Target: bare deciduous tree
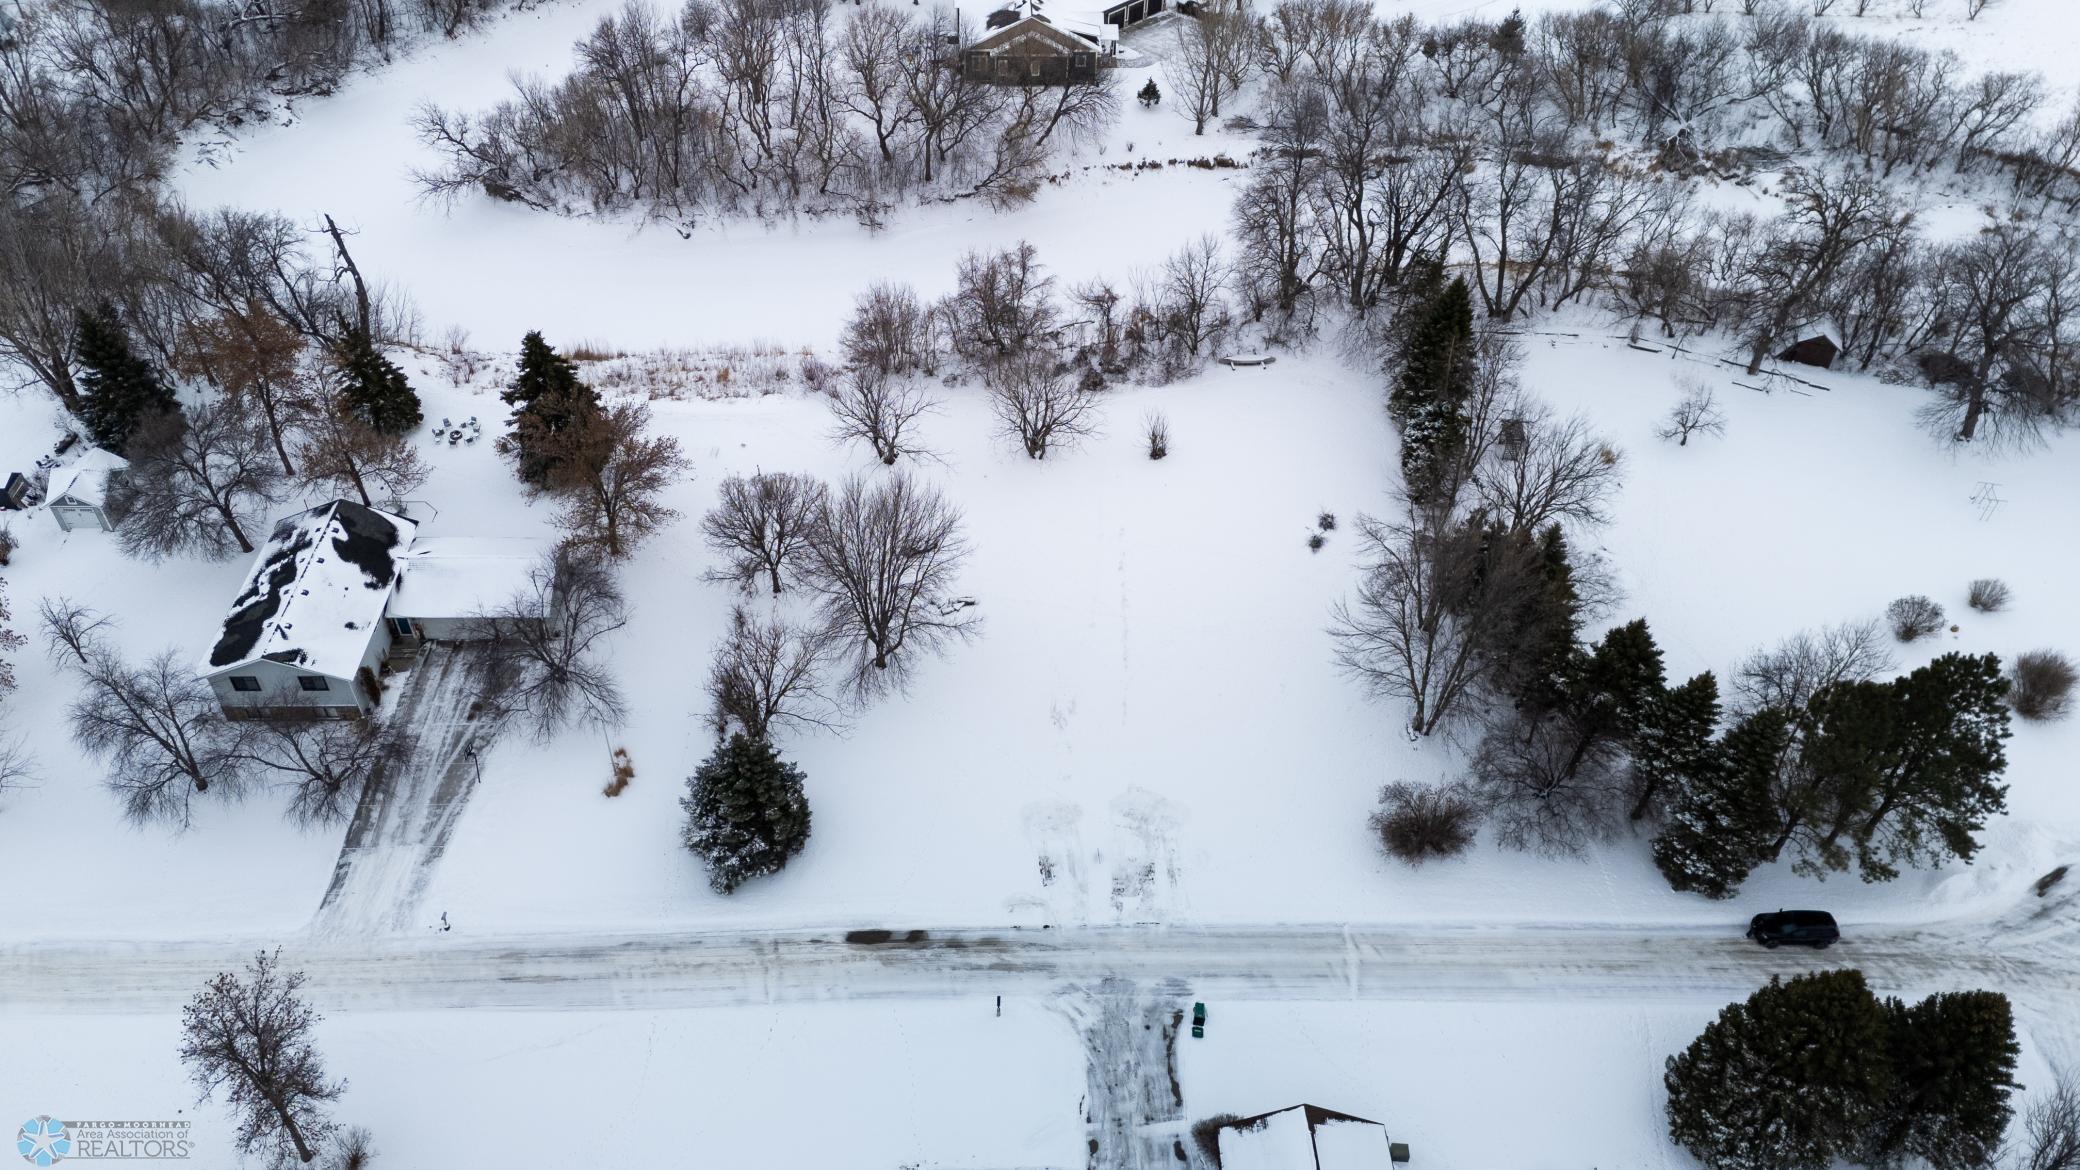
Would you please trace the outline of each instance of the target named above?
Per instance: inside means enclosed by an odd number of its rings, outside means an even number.
[[[101,634],[115,625],[113,618],[63,595],[44,597],[39,603],[39,614],[46,657],[55,665],[76,664],[85,667],[99,647]]]
[[[130,468],[110,482],[109,503],[125,553],[155,562],[171,555],[193,552],[214,559],[255,550],[248,533],[262,520],[259,509],[274,499],[279,473],[273,454],[260,432],[229,402],[218,399],[181,412],[167,412],[143,421],[129,443]]]
[[[1178,32],[1176,53],[1165,69],[1169,90],[1176,95],[1179,110],[1193,121],[1195,135],[1203,135],[1207,122],[1219,119],[1222,102],[1235,94],[1246,74],[1243,69],[1254,43],[1252,22],[1246,9],[1234,0],[1219,0],[1202,6],[1197,19]]]
[[[288,437],[291,430],[318,409],[318,396],[298,364],[306,345],[303,336],[256,301],[243,307],[189,322],[175,350],[174,371],[184,376],[205,378],[259,415],[285,475],[295,476],[297,467],[291,462]]]
[[[396,744],[375,721],[272,717],[250,721],[237,749],[245,760],[274,774],[288,791],[287,817],[302,827],[327,826],[343,822],[351,813],[367,783],[395,757]],[[278,708],[286,710],[302,704],[303,695],[290,692],[281,696]]]
[[[611,558],[626,555],[637,543],[677,517],[678,513],[663,502],[664,493],[691,468],[674,437],[649,434],[650,410],[641,402],[622,402],[606,407],[592,424],[577,429],[575,457],[565,461],[549,486],[566,500],[558,521],[573,540],[599,545]]]
[[[623,597],[604,559],[567,544],[548,556],[530,573],[530,587],[493,612],[470,619],[462,639],[483,643],[473,660],[483,699],[492,710],[521,716],[538,739],[545,740],[567,726],[617,726],[625,720],[626,703],[605,659],[603,640],[628,622]]]
[[[2051,1089],[2037,1096],[2024,1112],[2021,1141],[2017,1149],[2020,1158],[2019,1170],[2080,1170],[2080,1080],[2067,1074],[2059,1075]]]
[[[792,573],[806,554],[810,529],[822,513],[828,493],[826,486],[810,475],[795,473],[758,473],[749,478],[733,474],[720,484],[718,504],[703,517],[702,528],[710,548],[731,560],[729,573],[715,575],[740,582],[747,588],[762,575],[776,597],[783,589],[783,570]]]
[[[1513,439],[1494,450],[1474,473],[1473,484],[1477,497],[1494,517],[1515,530],[1534,531],[1560,519],[1583,525],[1599,525],[1608,522],[1607,501],[1622,481],[1622,455],[1594,434],[1588,418],[1578,415],[1558,420],[1543,406],[1521,406],[1521,443]]]
[[[1609,738],[1572,735],[1564,720],[1532,717],[1509,711],[1491,712],[1488,728],[1469,763],[1469,788],[1494,823],[1498,844],[1547,856],[1577,855],[1590,843],[1611,836],[1628,801],[1623,752]]]
[[[850,678],[855,693],[865,696],[903,684],[914,658],[971,636],[979,620],[969,612],[974,602],[954,594],[956,573],[966,553],[958,510],[934,489],[899,473],[885,478],[851,477],[830,499],[821,520],[812,531],[809,556],[814,582],[824,598],[823,613],[835,647],[850,646],[854,655]]]
[[[1161,279],[1162,313],[1164,325],[1174,344],[1194,358],[1204,349],[1217,346],[1227,332],[1230,322],[1224,291],[1231,271],[1221,252],[1219,239],[1209,234],[1189,243],[1164,262]]]
[[[304,441],[296,448],[301,467],[297,480],[307,489],[330,494],[353,493],[363,505],[374,506],[404,500],[423,485],[430,471],[409,438],[383,433],[350,413],[327,410],[310,419]]]
[[[734,729],[756,739],[768,739],[776,725],[835,726],[840,712],[824,688],[821,672],[830,652],[830,637],[826,630],[797,625],[776,617],[757,618],[738,605],[733,611],[730,631],[719,648],[707,684],[717,738],[726,738]]]
[[[956,351],[975,360],[994,360],[1026,350],[1050,338],[1056,326],[1057,310],[1053,296],[1054,279],[1037,260],[1036,248],[1024,242],[997,253],[968,252],[958,262],[956,291],[943,302],[942,311]]]
[[[1038,350],[1011,358],[992,366],[985,374],[993,410],[1002,431],[1018,442],[1030,459],[1042,459],[1052,450],[1094,433],[1099,395],[1086,390],[1061,369],[1053,354]]]
[[[1726,419],[1717,404],[1714,392],[1700,381],[1690,380],[1684,387],[1684,395],[1670,411],[1667,422],[1656,432],[1661,439],[1675,439],[1679,446],[1685,446],[1692,435],[1720,436],[1726,432]]]
[[[235,728],[224,719],[214,693],[178,651],[166,650],[140,668],[133,668],[108,652],[95,652],[78,669],[83,688],[68,710],[72,737],[82,749],[102,757],[107,767],[106,783],[123,802],[125,816],[134,822],[165,822],[183,830],[192,823],[195,797],[207,793],[233,800],[243,792],[248,773]]]
[[[928,366],[930,353],[928,312],[910,285],[878,282],[856,297],[854,311],[844,330],[842,345],[849,363],[869,367],[885,375],[908,373]]]
[[[183,1010],[180,1057],[206,1102],[222,1089],[237,1124],[235,1144],[240,1153],[261,1155],[271,1166],[313,1162],[337,1129],[325,1110],[344,1092],[345,1082],[328,1080],[312,1036],[321,1017],[301,998],[304,974],[280,970],[278,952],[259,952],[243,973],[220,972]]]
[[[1896,667],[1881,624],[1875,620],[1858,623],[1845,623],[1813,632],[1801,632],[1770,649],[1752,654],[1738,666],[1733,677],[1734,711],[1742,716],[1768,707],[1792,713],[1802,712],[1815,694],[1836,682],[1867,680]]]
[[[1529,599],[1544,588],[1538,564],[1507,541],[1487,550],[1481,532],[1447,510],[1410,505],[1402,517],[1390,522],[1362,516],[1357,527],[1366,552],[1366,568],[1354,600],[1336,605],[1332,631],[1341,665],[1379,694],[1410,703],[1409,729],[1413,735],[1431,735],[1463,712],[1465,701],[1503,665],[1489,652],[1520,619]]]
[[[935,411],[937,405],[919,384],[909,379],[888,375],[869,364],[846,370],[839,385],[826,391],[835,422],[834,437],[840,441],[856,439],[868,443],[881,463],[892,466],[905,455],[917,458],[931,454],[919,441],[916,434],[920,420]]]

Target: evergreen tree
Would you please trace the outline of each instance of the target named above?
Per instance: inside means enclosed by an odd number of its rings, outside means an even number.
[[[1901,865],[1939,865],[1950,856],[1970,862],[1978,847],[1977,836],[1989,817],[2005,811],[2006,786],[1998,782],[2005,768],[2004,742],[2009,736],[2009,713],[2004,700],[2009,685],[1996,656],[1948,653],[1894,682],[1893,740],[1873,781],[1870,809],[1857,832],[1860,864],[1867,881],[1893,878]]]
[[[1720,713],[1716,678],[1708,670],[1671,689],[1661,689],[1648,703],[1633,731],[1631,744],[1637,797],[1629,819],[1640,821],[1657,805],[1679,795],[1707,775],[1717,759],[1717,745],[1712,741]]]
[[[1527,624],[1518,682],[1511,688],[1518,705],[1530,713],[1545,713],[1558,707],[1571,678],[1579,668],[1578,643],[1581,603],[1573,578],[1568,549],[1560,526],[1555,522],[1541,532],[1538,538],[1538,554],[1543,586]]]
[[[1910,1007],[1894,999],[1887,1003],[1889,1051],[1896,1087],[1859,1160],[1871,1165],[1897,1166],[1903,1157],[1921,1157],[1936,1170],[1971,1170],[1992,1165],[2013,1111],[2009,1102],[2019,1051],[2010,1004],[2004,995],[1988,991],[1938,993]]]
[[[1796,977],[1787,983],[1775,977],[1743,1003],[1728,1005],[1685,1051],[1668,1059],[1664,1079],[1671,1138],[1713,1170],[1827,1170],[1837,1158],[1860,1150],[1894,1087],[1887,1047],[1886,1014],[1857,970],[1837,970]]]
[[[752,878],[777,872],[806,845],[811,827],[801,770],[781,759],[767,741],[735,733],[705,761],[688,781],[688,794],[680,803],[688,815],[683,837],[688,848],[706,859],[713,888],[725,895]]]
[[[1467,422],[1462,409],[1472,386],[1475,341],[1470,293],[1463,279],[1456,279],[1414,311],[1420,314],[1401,348],[1398,377],[1388,400],[1388,412],[1401,431],[1401,464],[1410,497],[1422,502],[1445,486],[1442,480],[1465,444]]]
[[[501,440],[501,449],[515,460],[517,473],[522,482],[538,490],[552,488],[569,473],[587,434],[604,414],[596,392],[579,378],[575,365],[547,343],[539,331],[530,331],[523,339],[516,378],[501,395],[503,401],[514,407],[510,433]]]
[[[1653,859],[1674,890],[1698,892],[1716,900],[1731,897],[1755,866],[1769,857],[1779,842],[1782,820],[1775,798],[1776,776],[1794,738],[1790,717],[1777,708],[1763,708],[1740,721],[1723,736],[1714,759],[1708,759],[1673,801],[1666,825],[1653,844]]]
[[[135,353],[112,305],[104,300],[91,311],[76,309],[77,359],[82,368],[80,380],[81,422],[95,445],[123,455],[134,432],[146,418],[180,408],[154,368]]]
[[[422,405],[403,371],[382,354],[368,334],[357,329],[349,331],[343,343],[340,400],[341,408],[384,435],[403,435],[417,428],[423,421]]]

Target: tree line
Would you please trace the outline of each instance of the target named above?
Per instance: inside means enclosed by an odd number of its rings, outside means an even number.
[[[901,199],[976,196],[1003,207],[1031,198],[1053,153],[1096,135],[1116,117],[1117,101],[1109,82],[1047,86],[996,86],[967,78],[957,54],[964,36],[957,15],[876,4],[849,8],[824,0],[689,0],[672,12],[632,0],[578,43],[575,70],[560,80],[516,79],[514,95],[478,115],[427,105],[415,121],[421,138],[444,156],[442,165],[417,176],[426,193],[451,198],[470,192],[564,213],[638,211],[682,224],[708,216],[848,211],[872,227]]]

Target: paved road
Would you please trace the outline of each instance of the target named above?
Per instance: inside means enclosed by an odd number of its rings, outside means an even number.
[[[1725,1000],[1745,995],[1771,974],[1856,965],[1882,990],[1904,994],[1963,987],[1993,987],[2037,1004],[2080,1003],[2080,973],[2070,912],[2048,921],[2041,912],[2031,920],[1977,928],[1851,931],[1851,939],[1827,952],[1764,951],[1727,930],[1588,928],[1095,927],[1048,930],[937,930],[883,942],[848,940],[844,933],[657,933],[489,937],[463,934],[357,939],[317,934],[283,945],[286,961],[309,972],[312,997],[326,1010],[691,1008],[752,1003],[1048,994],[1113,981],[1183,987],[1202,998],[1265,1000],[1371,999]],[[236,964],[259,943],[225,940],[181,943],[59,942],[0,946],[0,1009],[93,1013],[174,1010],[212,974]]]

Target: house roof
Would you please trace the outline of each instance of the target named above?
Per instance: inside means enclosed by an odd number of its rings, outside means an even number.
[[[412,544],[417,525],[403,517],[340,500],[278,520],[233,603],[203,670],[208,676],[265,659],[340,678],[350,678],[360,664],[381,619],[396,576],[398,559]]]
[[[1056,25],[1047,17],[1027,16],[973,42],[968,48],[972,51],[995,52],[1003,51],[1024,40],[1036,38],[1053,44],[1064,52],[1085,51],[1096,51],[1097,46],[1085,37]]]
[[[1229,1123],[1219,1131],[1220,1162],[1224,1170],[1386,1170],[1392,1163],[1385,1127],[1376,1122],[1316,1106],[1302,1104]]]
[[[98,507],[105,503],[109,479],[112,473],[128,467],[127,459],[100,448],[88,448],[77,460],[51,471],[45,497],[52,504],[69,498],[70,502]]]
[[[418,540],[398,558],[399,576],[385,612],[387,616],[428,619],[469,617],[493,612],[516,597],[530,594],[533,574],[548,547],[544,542],[527,539],[449,537]]]

